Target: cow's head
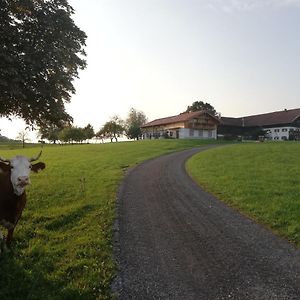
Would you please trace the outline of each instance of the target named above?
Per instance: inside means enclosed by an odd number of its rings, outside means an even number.
[[[9,160],[0,157],[0,169],[4,172],[10,172],[10,177],[13,188],[16,195],[20,195],[24,192],[25,188],[30,182],[30,171],[37,172],[45,168],[45,164],[41,162],[34,164],[30,163],[37,160],[38,160],[41,155],[42,151],[35,157],[29,158],[22,156],[18,155]]]

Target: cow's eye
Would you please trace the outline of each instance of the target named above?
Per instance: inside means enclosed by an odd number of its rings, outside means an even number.
[[[30,165],[29,168],[32,169],[32,165]]]

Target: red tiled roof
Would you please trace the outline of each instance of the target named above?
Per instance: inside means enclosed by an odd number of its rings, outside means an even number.
[[[284,124],[288,124],[293,123],[299,116],[300,118],[300,109],[298,108],[299,109],[295,109],[279,111],[268,113],[256,115],[248,116],[237,118],[222,117],[221,120],[221,124],[223,125],[238,126],[263,126]]]
[[[201,115],[205,113],[205,111],[195,111],[197,112],[192,112],[182,113],[178,115],[164,118],[157,119],[147,123],[142,126],[142,128],[156,126],[165,125],[175,123],[184,122],[200,116]],[[213,116],[211,114],[211,116],[217,120],[218,119]]]

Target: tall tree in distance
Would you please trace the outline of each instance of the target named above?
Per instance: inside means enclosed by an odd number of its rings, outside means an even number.
[[[37,125],[42,127],[50,124],[59,126],[61,121],[70,122],[73,118],[65,111],[65,103],[69,102],[75,90],[72,82],[74,78],[78,77],[78,71],[86,67],[84,47],[86,38],[86,34],[76,26],[71,17],[74,12],[73,8],[69,5],[67,0],[0,0],[0,117],[8,117],[17,116],[23,118],[28,125]]]
[[[136,139],[138,140],[141,136],[142,135],[141,126],[147,122],[147,118],[145,114],[141,111],[139,111],[133,108],[131,108],[128,115],[125,126],[126,132],[127,137],[131,139]]]
[[[78,142],[82,143],[82,142],[84,139],[85,138],[84,133],[82,128],[74,126],[70,126],[62,129],[59,133],[59,140],[66,143],[70,143],[74,144],[74,142]]]
[[[96,136],[104,138],[109,138],[112,143],[114,138],[117,143],[118,139],[117,138],[121,135],[122,135],[125,129],[124,122],[119,116],[113,116],[110,121],[106,122],[96,135]]]
[[[210,104],[209,103],[205,103],[202,101],[194,101],[191,106],[188,106],[186,111],[184,112],[191,112],[204,110],[208,112],[214,116],[217,116],[217,112],[214,107]]]
[[[25,148],[25,144],[28,140],[29,141],[28,135],[28,131],[27,133],[24,129],[23,131],[20,131],[17,136],[16,139],[21,141],[22,143],[22,148]]]
[[[54,125],[46,127],[41,127],[39,130],[39,135],[42,140],[46,139],[54,143],[55,145],[59,138],[59,134],[62,129]]]
[[[95,135],[95,134],[94,130],[91,124],[89,124],[82,129],[83,131],[85,140],[87,140],[92,139]]]

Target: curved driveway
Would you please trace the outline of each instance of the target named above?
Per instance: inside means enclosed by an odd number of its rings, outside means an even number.
[[[118,228],[116,234],[116,254],[119,265],[119,274],[114,284],[114,289],[119,295],[119,299],[201,299],[205,300],[210,299],[276,299],[285,300],[300,299],[300,251],[287,242],[275,236],[271,232],[231,209],[203,190],[186,175],[184,164],[186,159],[192,155],[207,148],[204,147],[166,155],[146,162],[131,170],[127,175],[119,191],[118,208]]]

